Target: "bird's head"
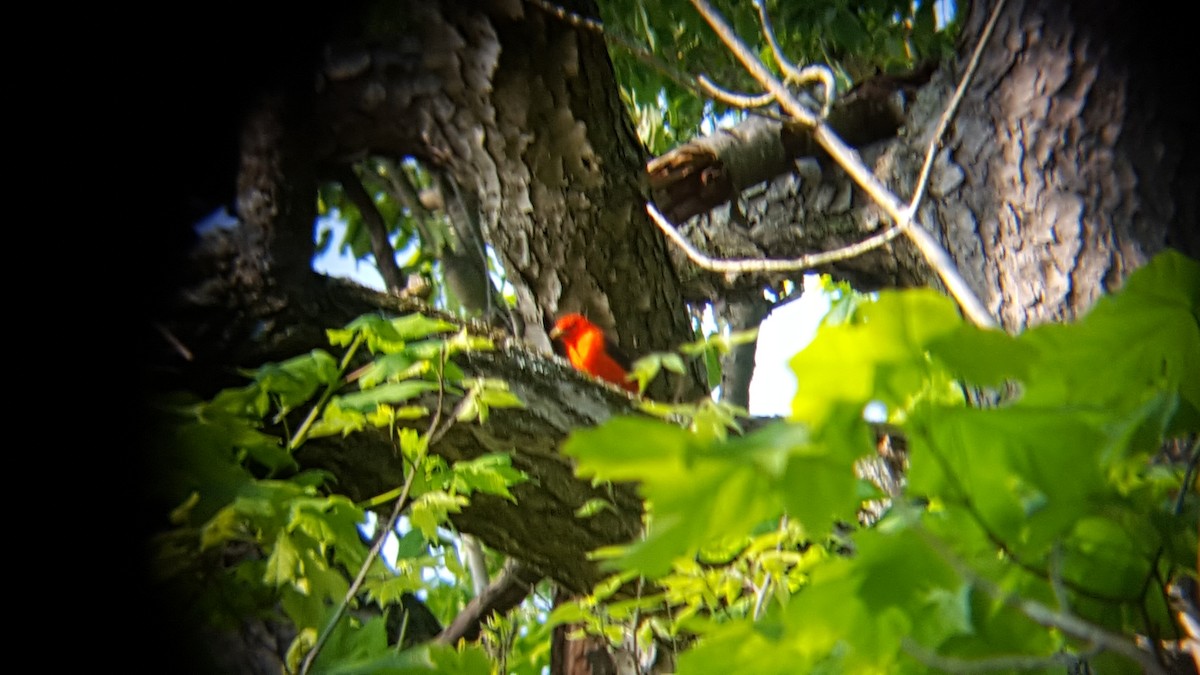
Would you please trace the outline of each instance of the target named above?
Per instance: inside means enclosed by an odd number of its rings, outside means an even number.
[[[574,334],[586,328],[590,323],[585,317],[577,313],[570,313],[559,318],[548,336],[553,340],[563,338],[569,338]]]

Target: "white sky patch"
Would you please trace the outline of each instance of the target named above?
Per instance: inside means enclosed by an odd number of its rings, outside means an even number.
[[[330,230],[330,244],[323,253],[313,259],[313,270],[328,276],[349,279],[382,292],[385,288],[385,282],[372,262],[360,262],[354,259],[348,253],[344,254],[338,250],[345,228],[345,222],[339,218],[331,217],[322,217],[317,220],[318,240],[326,230]]]
[[[797,381],[788,361],[811,341],[819,323],[829,308],[829,300],[819,289],[816,276],[810,275],[805,277],[805,290],[799,299],[776,307],[761,324],[757,342],[754,373],[749,388],[749,411],[756,416],[785,416],[790,414],[792,400],[796,391]]]

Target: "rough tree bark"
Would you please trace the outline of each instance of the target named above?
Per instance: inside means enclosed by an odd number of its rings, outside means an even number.
[[[1102,293],[1116,289],[1131,271],[1168,245],[1195,256],[1200,247],[1196,224],[1200,182],[1197,131],[1169,67],[1184,60],[1186,40],[1176,29],[1129,2],[1068,3],[1009,1],[936,161],[920,220],[934,229],[976,291],[1008,330],[1078,316]],[[791,173],[782,173],[747,192],[728,194],[734,201],[690,220],[683,229],[697,245],[716,257],[792,257],[861,239],[889,224],[839,169],[800,157]],[[968,7],[958,61],[938,70],[908,103],[905,120],[896,139],[862,148],[862,155],[903,199],[911,195],[928,140],[994,3],[977,1]],[[865,288],[938,284],[928,267],[901,239],[873,254],[821,268]],[[690,298],[709,298],[735,288],[777,283],[783,275],[723,276],[694,272],[684,282]],[[687,269],[682,254],[673,253],[682,269]]]
[[[189,88],[170,99],[162,114],[193,120],[198,132],[180,143],[185,166],[162,191],[172,199],[158,236],[163,294],[153,297],[144,336],[147,393],[183,386],[204,395],[236,380],[236,370],[324,345],[323,331],[368,311],[405,312],[413,307],[320,277],[309,270],[316,183],[365,154],[421,158],[477,198],[483,230],[517,286],[520,339],[500,339],[501,350],[465,363],[470,372],[505,377],[530,407],[493,417],[486,427],[459,426],[436,451],[454,460],[502,449],[540,482],[519,487],[517,505],[481,501],[456,519],[456,526],[579,592],[598,578],[586,551],[635,536],[640,506],[629,485],[614,489],[619,512],[584,525],[570,516],[595,490],[575,479],[556,447],[570,430],[631,409],[621,393],[584,379],[551,357],[545,328],[562,311],[584,310],[633,353],[673,347],[692,338],[684,302],[733,297],[779,281],[767,275],[723,276],[697,272],[665,243],[641,209],[649,193],[645,156],[624,114],[601,37],[514,0],[485,3],[391,2],[393,32],[364,37],[357,4],[280,44],[277,23],[291,8],[240,16],[235,42],[251,46],[227,63],[229,80],[190,65],[179,81],[233,94],[196,120]],[[1134,3],[1011,0],[939,156],[929,197],[921,212],[976,290],[1009,330],[1075,316],[1166,245],[1197,255],[1200,142],[1160,62],[1181,56],[1160,48],[1186,44],[1172,35],[1149,42],[1136,39],[1160,26]],[[887,225],[840,171],[816,160],[802,159],[780,165],[790,170],[687,222],[685,232],[714,255],[784,258],[856,240]],[[938,70],[911,101],[898,138],[861,150],[903,198],[912,187],[927,138],[962,68],[962,58]],[[376,494],[399,483],[399,467],[389,464],[390,448],[365,435],[353,445],[315,444],[301,452],[301,462],[334,470],[351,496]],[[898,240],[869,256],[823,269],[870,288],[938,283],[913,249]],[[237,227],[211,232],[184,256],[190,224],[236,189]],[[688,398],[701,394],[698,374],[652,391],[657,397]],[[961,52],[969,52],[991,5],[983,2],[968,13]]]

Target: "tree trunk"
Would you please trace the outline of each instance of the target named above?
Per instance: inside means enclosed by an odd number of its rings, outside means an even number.
[[[1006,328],[1013,330],[1050,321],[1071,320],[1087,310],[1101,294],[1118,289],[1130,272],[1168,245],[1197,256],[1197,201],[1200,197],[1197,129],[1186,108],[1171,99],[1170,50],[1180,49],[1164,20],[1132,2],[1059,2],[1052,0],[1010,1],[1002,14],[938,159],[930,200],[921,211],[924,222],[933,223],[968,281]],[[965,60],[941,73],[916,101],[913,126],[908,138],[925,140],[963,67]],[[964,51],[974,46],[992,3],[972,7],[961,39]],[[917,154],[897,155],[895,167],[902,194],[911,189]]]

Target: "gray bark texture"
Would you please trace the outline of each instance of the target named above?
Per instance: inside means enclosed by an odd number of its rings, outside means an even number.
[[[1200,180],[1196,126],[1189,117],[1188,92],[1175,83],[1170,64],[1181,62],[1186,39],[1128,2],[1066,3],[1016,0],[1007,4],[959,110],[938,153],[919,219],[934,231],[977,293],[1008,330],[1079,316],[1103,293],[1117,289],[1131,271],[1168,245],[1195,256],[1200,249],[1196,220]],[[707,213],[690,218],[681,228],[700,249],[717,258],[789,258],[858,241],[891,224],[840,169],[816,157],[793,157],[790,172],[778,174]],[[977,2],[968,8],[958,61],[936,71],[929,83],[898,103],[907,109],[897,138],[860,147],[861,155],[903,200],[911,196],[929,138],[954,89],[992,5]],[[939,283],[923,261],[902,239],[862,257],[818,268],[866,289]],[[716,275],[691,269],[683,282],[689,299],[711,298],[737,288],[777,285],[790,274]],[[689,270],[685,256],[672,252],[678,267]]]
[[[651,191],[646,157],[623,110],[602,37],[517,0],[476,2],[388,2],[389,17],[364,34],[369,3],[356,3],[317,19],[298,17],[291,6],[233,12],[196,25],[241,50],[158,43],[181,87],[157,94],[158,111],[189,132],[178,139],[179,168],[157,192],[167,199],[147,240],[160,251],[138,346],[148,401],[180,387],[204,396],[239,381],[238,370],[325,346],[324,332],[366,312],[407,313],[425,307],[320,276],[310,270],[316,186],[365,156],[415,157],[451,178],[478,213],[481,232],[499,254],[517,291],[517,335],[496,334],[480,323],[472,330],[495,335],[499,349],[462,360],[467,374],[505,378],[527,408],[496,413],[483,425],[457,424],[433,450],[452,461],[502,450],[535,479],[516,488],[517,503],[478,497],[454,525],[527,566],[578,594],[600,578],[587,552],[637,536],[642,511],[633,485],[601,488],[577,479],[558,447],[570,432],[634,410],[622,392],[583,377],[552,356],[546,329],[563,312],[584,311],[632,354],[671,349],[693,338],[685,302],[744,298],[799,275],[722,275],[700,272],[666,242],[643,212]],[[1199,254],[1200,147],[1193,118],[1174,83],[1186,43],[1135,3],[1010,0],[941,150],[920,216],[952,254],[962,273],[1008,330],[1075,317],[1167,245]],[[763,182],[731,190],[726,202],[688,219],[681,229],[701,248],[718,257],[790,257],[856,241],[888,225],[883,214],[826,158],[758,150],[775,168],[747,172]],[[859,150],[903,199],[911,192],[925,146],[991,7],[969,7],[959,58],[934,71],[928,84],[907,94],[896,139],[870,141]],[[359,435],[307,444],[297,457],[304,466],[334,471],[340,488],[356,500],[394,488],[403,476],[387,438]],[[902,238],[872,253],[820,269],[871,288],[937,284],[935,276]],[[699,368],[691,376],[655,385],[654,398],[684,400],[704,395]],[[237,225],[192,237],[190,224],[222,203],[231,205]],[[162,529],[170,504],[138,504],[148,530]],[[573,510],[596,496],[617,506],[589,520],[575,519]],[[147,462],[141,480],[154,483],[154,465]],[[211,54],[211,63],[189,60],[195,53]],[[200,106],[196,91],[217,98]],[[594,17],[593,6],[570,8]]]

